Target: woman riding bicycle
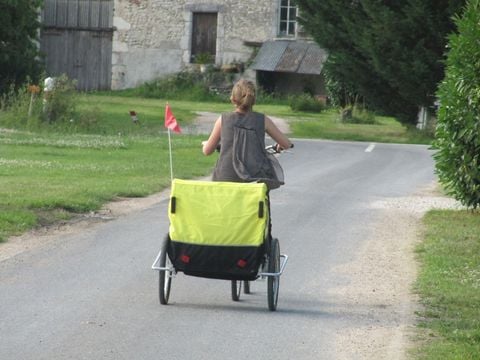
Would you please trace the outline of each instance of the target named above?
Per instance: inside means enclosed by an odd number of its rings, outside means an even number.
[[[216,121],[213,129],[208,140],[203,143],[203,154],[210,155],[220,146],[220,155],[214,170],[212,180],[219,181],[244,182],[248,180],[244,173],[255,174],[266,158],[265,149],[265,132],[277,143],[275,150],[279,152],[294,146],[289,140],[278,128],[270,118],[261,113],[253,112],[252,108],[256,99],[254,82],[242,79],[233,86],[230,99],[235,108],[233,112],[222,114]]]

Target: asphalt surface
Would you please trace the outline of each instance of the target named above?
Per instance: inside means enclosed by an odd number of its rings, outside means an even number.
[[[287,185],[271,193],[273,234],[280,239],[281,250],[291,258],[281,279],[278,311],[270,312],[267,307],[267,281],[258,280],[252,283],[252,295],[241,295],[241,302],[231,302],[230,282],[189,277],[179,273],[173,280],[169,306],[160,306],[158,299],[158,274],[150,269],[168,227],[166,199],[147,209],[86,229],[79,234],[66,235],[53,242],[17,255],[0,263],[0,359],[228,359],[335,359],[337,355],[332,335],[362,320],[337,311],[339,306],[329,294],[329,288],[348,283],[348,275],[340,277],[331,269],[351,260],[368,236],[368,226],[377,211],[368,206],[373,201],[408,195],[434,180],[431,152],[424,146],[375,144],[348,142],[310,141],[296,141],[293,153],[283,154],[280,160],[284,167]]]

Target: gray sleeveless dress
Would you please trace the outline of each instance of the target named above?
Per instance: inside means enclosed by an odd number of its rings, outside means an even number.
[[[233,165],[234,133],[239,130],[252,134],[246,137],[246,141],[243,145],[246,147],[245,151],[250,151],[252,158],[252,162],[256,161],[255,156],[258,156],[260,162],[263,157],[261,153],[257,155],[258,149],[264,150],[265,146],[265,118],[264,114],[253,112],[241,113],[234,112],[222,114],[222,124],[220,145],[221,143],[220,155],[213,173],[212,181],[221,181],[244,182],[239,176]]]

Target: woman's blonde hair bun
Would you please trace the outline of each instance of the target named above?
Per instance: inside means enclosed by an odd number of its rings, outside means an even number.
[[[232,90],[231,97],[231,101],[238,107],[243,111],[250,111],[255,103],[256,95],[255,86],[253,82],[245,79],[240,79],[234,86]]]

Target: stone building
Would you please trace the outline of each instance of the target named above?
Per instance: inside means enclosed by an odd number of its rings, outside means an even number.
[[[133,87],[150,80],[197,66],[198,62],[211,63],[219,67],[243,66],[244,75],[264,83],[265,87],[275,91],[304,90],[318,94],[324,93],[321,69],[326,54],[302,33],[296,22],[297,8],[293,0],[46,0],[43,20],[45,25],[42,36],[42,47],[46,54],[47,68],[52,76],[63,71],[75,78],[87,77],[83,82],[78,79],[84,89],[99,88],[123,89]],[[99,85],[89,77],[103,76],[103,83]],[[59,57],[66,57],[60,62]]]

